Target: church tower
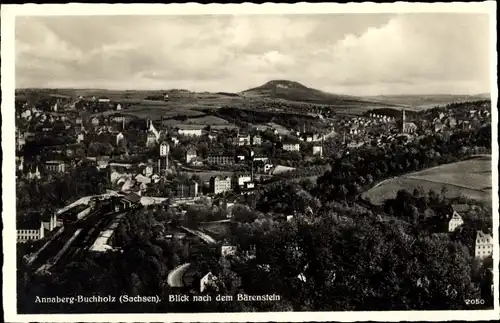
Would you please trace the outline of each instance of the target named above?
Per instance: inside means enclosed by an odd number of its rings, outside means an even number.
[[[405,133],[406,131],[406,121],[405,110],[403,107],[402,112],[402,132]]]

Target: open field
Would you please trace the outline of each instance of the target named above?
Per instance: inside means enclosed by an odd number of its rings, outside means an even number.
[[[446,187],[446,196],[449,198],[457,197],[463,195],[473,199],[491,202],[492,193],[491,161],[490,157],[477,157],[468,160],[439,166],[395,178],[389,179],[380,183],[362,195],[363,198],[368,199],[373,205],[381,205],[387,199],[395,197],[398,190],[405,189],[411,193],[416,187],[422,187],[427,192],[432,189],[440,194],[443,187]]]
[[[118,113],[125,115],[133,116],[144,119],[145,118],[149,118],[153,120],[159,120],[162,116],[165,118],[176,117],[174,116],[184,115],[188,117],[201,116],[205,113],[177,107],[171,107],[164,104],[160,105],[147,105],[138,105],[125,109],[119,111],[113,110],[98,113],[95,115],[112,115]]]
[[[227,120],[213,116],[207,115],[203,115],[203,113],[200,113],[201,117],[193,117],[181,122],[178,120],[172,119],[163,121],[163,124],[168,125],[174,125],[182,123],[182,124],[201,125],[205,126],[210,125],[228,125],[229,123]]]
[[[412,107],[419,110],[432,108],[439,105],[444,105],[455,102],[460,102],[481,100],[490,99],[490,94],[466,95],[439,94],[437,95],[390,95],[386,96],[382,95],[381,96],[367,97],[374,101],[380,101],[386,103],[390,103],[398,105],[402,105]]]

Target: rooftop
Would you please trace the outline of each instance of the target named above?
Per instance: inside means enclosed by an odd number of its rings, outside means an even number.
[[[453,211],[454,211],[458,213],[464,213],[469,211],[470,209],[469,205],[465,204],[453,204],[452,207]]]
[[[22,217],[18,217],[16,220],[16,226],[17,230],[35,230],[40,229],[41,225],[42,225],[40,217],[40,215],[36,213],[34,213]]]

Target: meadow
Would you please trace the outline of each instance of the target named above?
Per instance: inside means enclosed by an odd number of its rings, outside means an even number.
[[[491,157],[482,156],[464,161],[442,165],[402,176],[386,180],[380,183],[363,194],[362,197],[368,200],[375,205],[381,205],[387,199],[394,198],[400,189],[405,189],[411,193],[416,188],[421,187],[427,192],[431,189],[441,194],[443,187],[446,188],[445,195],[449,198],[464,196],[476,200],[487,202],[491,202],[492,196]]]

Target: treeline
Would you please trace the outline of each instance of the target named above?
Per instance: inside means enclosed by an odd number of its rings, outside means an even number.
[[[271,181],[280,181],[286,179],[298,179],[304,177],[309,177],[322,175],[331,168],[327,165],[311,165],[313,166],[308,166],[298,169],[296,169],[275,175],[272,177]]]
[[[384,212],[389,215],[405,221],[412,225],[412,229],[415,233],[426,234],[449,232],[448,224],[454,211],[452,207],[454,204],[463,206],[465,209],[458,212],[464,221],[464,224],[455,230],[451,236],[455,241],[460,241],[468,247],[470,253],[474,255],[475,249],[475,239],[477,230],[491,233],[493,223],[491,206],[461,197],[450,199],[446,198],[446,188],[443,188],[442,192],[436,192],[432,190],[425,192],[423,188],[415,188],[411,193],[403,189],[399,190],[395,198],[386,200],[384,204]]]
[[[487,304],[491,306],[492,298],[471,279],[471,255],[463,244],[445,235],[426,236],[413,234],[405,222],[387,218],[382,221],[374,217],[350,217],[332,212],[311,222],[293,221],[287,224],[266,219],[239,225],[233,229],[233,235],[237,240],[237,245],[242,255],[253,246],[256,250],[256,258],[242,263],[237,258],[232,261],[231,269],[233,280],[240,283],[236,290],[254,294],[277,293],[284,299],[275,306],[297,311],[396,310],[419,310],[470,309],[462,299],[486,297]],[[237,308],[238,304],[230,304]]]
[[[100,171],[93,167],[90,166],[86,167],[77,167],[64,174],[52,176],[48,179],[24,181],[18,181],[16,184],[16,206],[19,213],[30,210],[51,210],[52,212],[81,197],[91,195],[100,194],[105,192],[108,182],[108,177],[106,172]]]
[[[326,173],[318,179],[317,194],[325,200],[355,200],[365,186],[387,178],[447,163],[463,160],[475,154],[482,153],[491,153],[491,126],[485,126],[479,129],[458,131],[448,136],[432,134],[407,144],[394,144],[388,147],[370,147],[356,150],[347,155],[334,159],[332,163],[332,170]]]
[[[223,107],[219,109],[211,111],[204,111],[205,113],[212,114],[223,119],[227,120],[232,123],[239,124],[243,123],[264,124],[271,122],[281,125],[289,129],[296,129],[301,128],[304,124],[308,129],[318,126],[318,120],[312,116],[302,115],[294,113],[274,112],[264,110],[260,111],[247,109],[241,109],[229,107]]]
[[[375,108],[377,109],[373,109],[369,110],[362,115],[368,118],[371,114],[375,114],[383,116],[393,117],[397,120],[401,119],[402,115],[402,108]],[[418,115],[418,112],[409,110],[405,110],[405,114],[408,119],[412,119]]]

